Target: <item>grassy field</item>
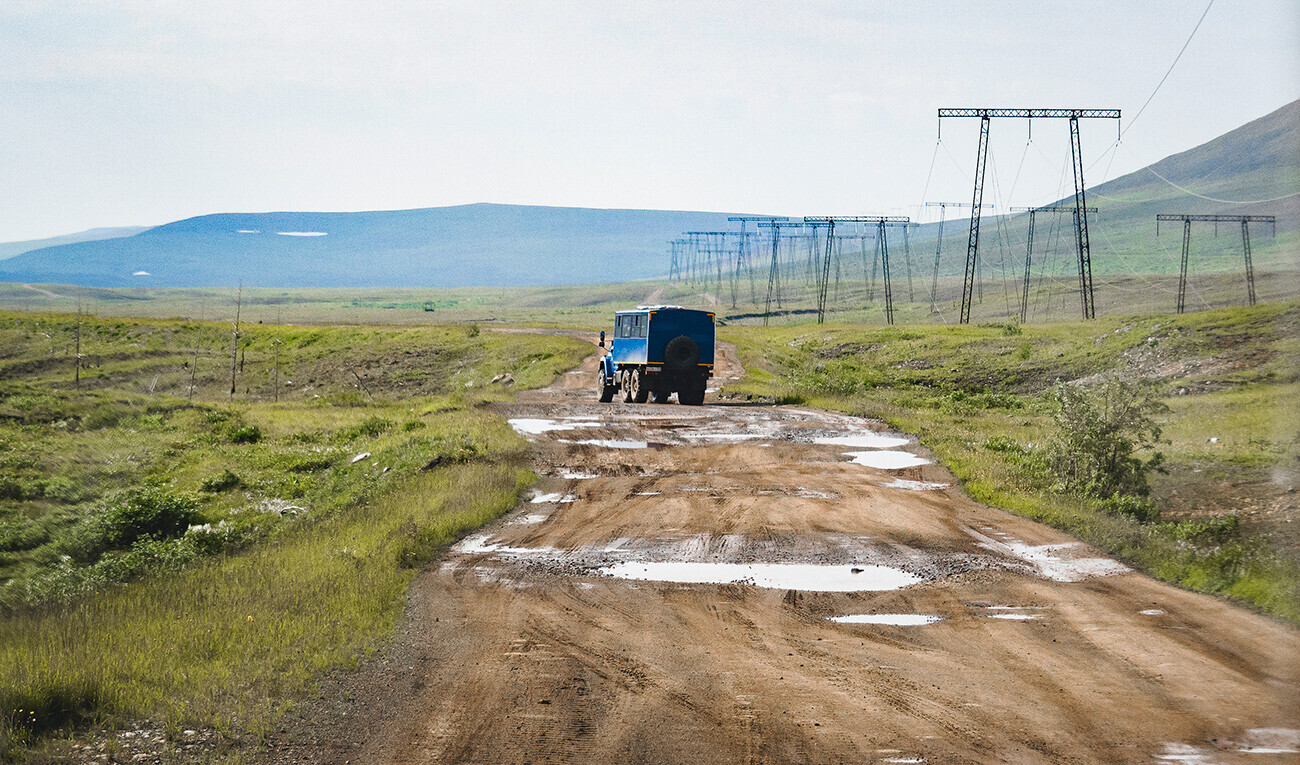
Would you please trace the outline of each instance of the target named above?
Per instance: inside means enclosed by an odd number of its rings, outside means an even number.
[[[747,379],[727,386],[728,395],[769,397],[881,418],[904,431],[916,434],[960,480],[973,498],[1063,528],[1170,582],[1236,599],[1300,624],[1300,514],[1294,494],[1300,474],[1300,413],[1291,403],[1300,391],[1300,304],[1288,303],[1187,314],[1134,316],[1088,322],[1020,326],[1014,323],[934,327],[797,326],[774,329],[727,328],[723,335],[738,344]],[[1083,380],[1118,369],[1159,379],[1169,411],[1161,415],[1167,473],[1154,475],[1151,498],[1162,517],[1144,522],[1101,500],[1061,491],[1057,477],[1044,467],[1043,448],[1052,438],[1052,405],[1045,393],[1060,381]]]
[[[0,754],[41,759],[53,732],[71,723],[122,724],[147,717],[174,731],[186,726],[213,728],[233,742],[253,742],[320,668],[350,665],[391,631],[413,572],[454,538],[511,508],[534,476],[521,465],[525,441],[480,404],[510,397],[516,387],[537,387],[578,362],[591,347],[566,338],[484,332],[465,326],[305,328],[244,324],[237,342],[229,325],[161,320],[116,320],[62,315],[0,314]],[[66,345],[75,346],[80,322],[81,381]],[[236,392],[229,393],[233,346]]]
[[[342,324],[427,325],[429,321],[509,325],[529,324],[589,328],[608,327],[614,310],[645,303],[668,303],[716,311],[728,325],[762,325],[767,296],[767,263],[760,257],[753,271],[694,284],[664,280],[548,287],[364,289],[294,289],[244,288],[240,315],[249,323],[309,325]],[[205,319],[234,322],[238,290],[231,288],[153,289],[106,289],[63,286],[0,284],[0,310],[74,312],[79,298],[87,311],[102,316]],[[933,253],[917,251],[911,257],[912,277],[907,277],[907,260],[891,254],[892,292],[896,324],[936,324],[957,323],[963,278],[946,274],[937,280],[933,311],[930,300]],[[1153,273],[1097,274],[1094,278],[1098,316],[1125,316],[1140,312],[1165,313],[1175,310],[1178,278],[1176,270]],[[883,277],[872,279],[856,253],[843,253],[827,291],[831,322],[885,324]],[[1029,301],[1029,322],[1072,322],[1081,315],[1076,272],[1070,259],[1058,255],[1035,266]],[[976,322],[1018,317],[1022,294],[1023,249],[984,262],[972,314]],[[1245,304],[1246,290],[1238,255],[1190,275],[1186,299],[1188,311]],[[817,296],[805,260],[785,264],[805,270],[785,272],[768,323],[783,326],[814,321]],[[1256,288],[1260,302],[1296,299],[1300,294],[1300,269],[1256,263]]]

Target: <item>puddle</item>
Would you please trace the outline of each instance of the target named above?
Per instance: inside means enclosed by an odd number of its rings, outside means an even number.
[[[987,617],[995,619],[1020,621],[1035,620],[1041,619],[1041,616],[1037,614],[1013,613],[999,613],[995,614],[988,614]]]
[[[765,588],[828,592],[879,591],[899,589],[921,581],[919,577],[899,569],[884,566],[866,565],[855,567],[847,565],[773,564],[767,563],[749,564],[696,562],[625,562],[601,568],[600,573],[618,578],[679,583],[740,583]]]
[[[919,626],[931,624],[941,621],[943,617],[931,614],[856,614],[850,615],[829,617],[830,621],[838,623],[855,624],[875,624],[895,626]]]
[[[600,476],[597,474],[581,473],[577,472],[563,471],[559,474],[563,479],[576,480],[594,479]]]
[[[509,525],[528,525],[540,523],[548,519],[550,515],[538,513],[540,514],[529,514],[510,522]]]
[[[950,484],[944,483],[935,483],[909,480],[900,478],[881,485],[887,488],[892,488],[913,491],[933,491],[948,488]]]
[[[900,451],[857,451],[844,454],[852,458],[852,462],[879,469],[899,469],[929,464],[930,461],[908,452]]]
[[[575,495],[557,492],[555,493],[540,493],[530,499],[530,503],[571,503],[579,500]]]
[[[607,448],[626,449],[644,449],[649,447],[649,443],[645,441],[621,440],[589,439],[579,440],[557,439],[562,443],[602,446]]]
[[[641,492],[635,492],[633,496],[656,496],[662,493],[658,491],[643,491]]]
[[[926,761],[922,758],[904,757],[900,757],[898,758],[886,758],[881,760],[881,762],[888,763],[922,763]]]
[[[1147,609],[1139,612],[1140,614],[1150,616],[1159,616],[1167,614],[1164,610],[1159,609]]]
[[[1164,751],[1154,756],[1157,762],[1177,762],[1209,765],[1215,761],[1210,753],[1197,747],[1183,744],[1166,744]]]
[[[697,440],[703,440],[719,442],[731,442],[755,439],[764,437],[764,434],[748,433],[737,433],[733,434],[723,433],[682,433],[681,437],[686,439]]]
[[[507,420],[512,428],[523,435],[538,435],[549,431],[571,430],[576,427],[572,424],[561,423],[555,420],[538,418],[514,418]]]
[[[856,434],[841,436],[832,436],[816,437],[812,439],[812,443],[817,444],[876,449],[887,449],[905,445],[909,443],[909,439],[904,437],[887,435],[871,432],[864,432]]]
[[[968,528],[967,532],[980,541],[977,546],[1019,559],[1035,567],[1040,576],[1057,582],[1078,582],[1090,578],[1128,573],[1132,570],[1114,559],[1095,557],[1075,557],[1087,548],[1081,543],[1076,542],[1033,546],[1009,536],[997,540]]]
[[[1300,730],[1281,728],[1257,728],[1248,730],[1242,742],[1238,751],[1245,753],[1260,754],[1283,754],[1300,753]]]
[[[480,534],[467,537],[453,546],[452,550],[457,553],[468,554],[536,555],[559,553],[558,549],[549,547],[529,548],[510,547],[500,543],[490,543],[491,534]]]

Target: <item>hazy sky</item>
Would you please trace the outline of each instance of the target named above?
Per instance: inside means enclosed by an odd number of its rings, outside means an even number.
[[[652,2],[382,2],[278,2],[270,0],[71,2],[0,1],[0,241],[52,236],[95,226],[150,224],[224,211],[397,209],[480,202],[813,214],[912,213],[921,201],[969,200],[977,120],[945,120],[942,144],[936,142],[936,108],[949,106],[1120,107],[1130,130],[1117,150],[1114,121],[1085,122],[1082,135],[1090,186],[1203,142],[1300,97],[1300,4],[1292,0],[1216,0],[1180,62],[1141,118],[1131,122],[1183,46],[1209,0],[1085,2]],[[993,121],[987,198],[1006,205],[1049,202],[1070,188],[1066,122],[1036,121],[1031,146],[1022,120]]]

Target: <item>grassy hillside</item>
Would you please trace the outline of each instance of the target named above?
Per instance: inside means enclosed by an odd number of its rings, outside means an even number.
[[[171,223],[124,239],[64,245],[19,255],[0,265],[0,281],[76,283],[91,286],[223,286],[236,284],[307,287],[534,285],[636,279],[667,273],[666,242],[689,230],[727,230],[727,213],[599,209],[477,204],[416,210],[349,213],[292,212],[207,215]]]
[[[202,727],[231,742],[250,742],[272,722],[279,704],[302,690],[317,669],[353,662],[392,629],[414,570],[456,536],[506,511],[533,478],[520,461],[525,442],[480,403],[510,397],[512,388],[543,385],[586,355],[590,346],[564,338],[479,332],[474,326],[327,328],[245,326],[238,343],[235,396],[229,396],[231,327],[197,322],[83,319],[81,384],[63,340],[76,337],[76,316],[0,314],[0,754],[61,745],[47,735],[70,723],[122,724],[147,717],[177,736],[183,727]],[[190,395],[196,340],[199,362]],[[506,372],[514,382],[490,382]]]
[[[919,437],[960,480],[971,497],[1068,530],[1156,576],[1184,586],[1239,599],[1300,624],[1300,507],[1295,494],[1300,477],[1300,415],[1291,403],[1300,390],[1300,304],[1290,303],[1173,315],[1139,315],[1074,324],[880,327],[835,325],[773,328],[727,328],[723,336],[738,343],[747,380],[727,386],[728,393],[807,403],[880,418]],[[1046,447],[1055,437],[1049,393],[1058,384],[1117,372],[1157,380],[1169,410],[1161,416],[1167,474],[1155,474],[1150,497],[1160,517],[1136,518],[1133,506],[1062,490],[1059,476],[1048,469]]]
[[[0,261],[22,253],[49,247],[86,241],[95,241],[130,236],[146,231],[150,227],[144,226],[133,226],[131,227],[107,227],[95,228],[71,234],[43,239],[11,242],[0,242]]]

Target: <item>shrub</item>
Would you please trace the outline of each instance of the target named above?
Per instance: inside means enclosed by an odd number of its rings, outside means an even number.
[[[362,437],[375,438],[388,430],[394,425],[391,421],[374,415],[353,426],[341,429],[338,433],[339,440],[349,442]]]
[[[1122,494],[1144,497],[1149,494],[1148,474],[1162,465],[1163,455],[1156,451],[1146,460],[1136,453],[1161,444],[1161,430],[1154,416],[1169,409],[1159,399],[1155,383],[1144,380],[1126,380],[1111,375],[1090,386],[1071,384],[1059,386],[1048,394],[1056,407],[1054,415],[1055,433],[1049,448],[1049,457],[1064,490],[1101,498]]]
[[[260,429],[255,425],[244,425],[230,429],[227,433],[227,438],[231,443],[240,444],[248,444],[257,443],[261,440],[262,436]]]
[[[105,509],[73,530],[61,545],[66,553],[81,561],[95,560],[108,550],[125,548],[144,538],[166,538],[181,535],[198,517],[197,502],[191,497],[157,488],[149,487],[121,492],[109,501]]]
[[[1106,512],[1115,515],[1127,516],[1143,523],[1153,522],[1159,519],[1160,509],[1148,498],[1116,493],[1102,502]]]
[[[228,469],[225,469],[219,474],[207,477],[201,481],[200,488],[203,492],[216,493],[237,487],[243,482],[238,476]]]
[[[1224,544],[1236,538],[1239,531],[1238,515],[1228,514],[1222,516],[1164,524],[1160,529],[1174,539],[1200,544],[1219,545]]]

